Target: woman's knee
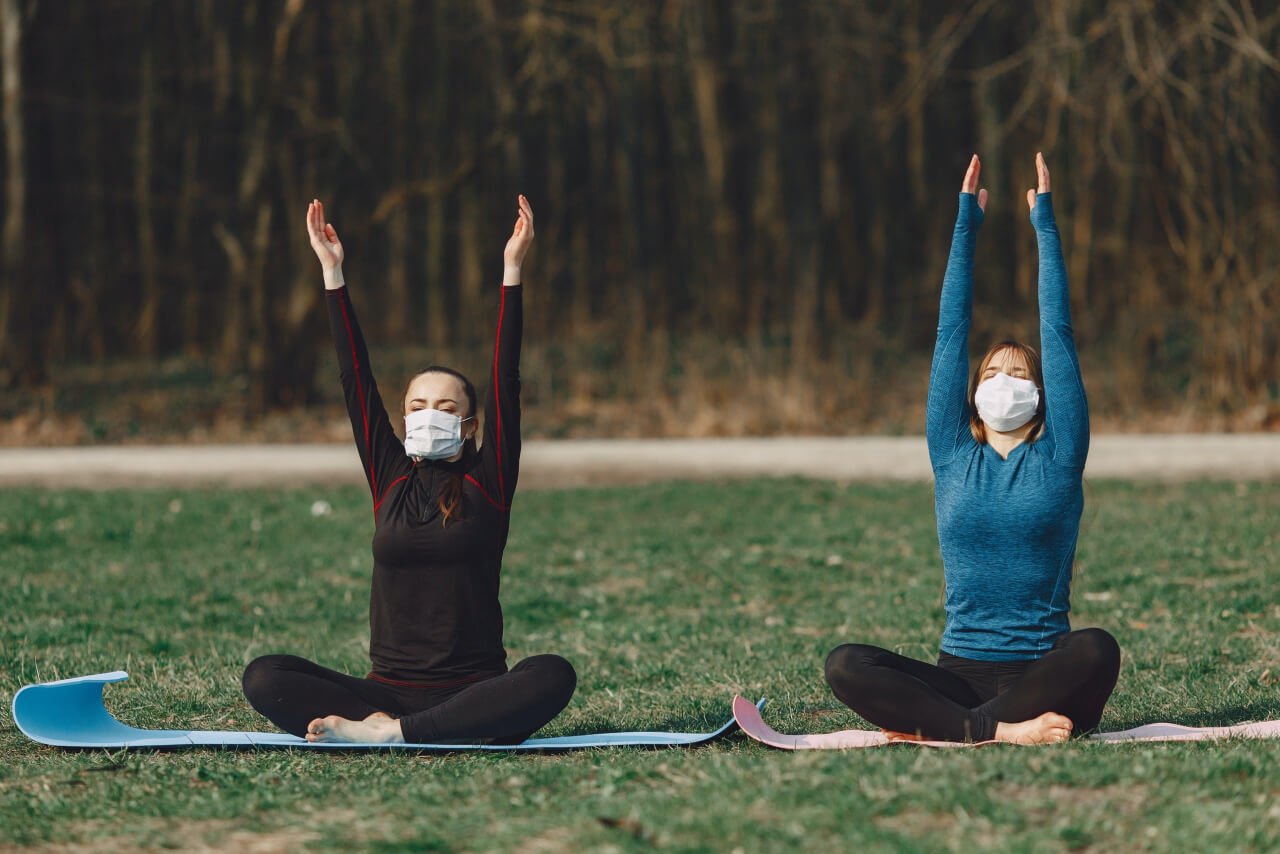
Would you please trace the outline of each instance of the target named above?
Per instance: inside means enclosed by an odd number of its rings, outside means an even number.
[[[536,670],[538,677],[537,682],[545,694],[565,698],[566,703],[576,689],[577,676],[573,665],[564,657],[554,654],[541,654],[523,660],[512,670]]]
[[[827,657],[824,666],[824,674],[829,687],[846,686],[857,679],[860,672],[876,663],[877,654],[880,650],[876,647],[860,644],[842,644],[831,651]]]
[[[1070,643],[1071,649],[1085,660],[1092,669],[1104,672],[1118,670],[1120,662],[1121,652],[1118,642],[1110,633],[1100,628],[1093,627],[1076,631],[1071,634]]]
[[[259,699],[265,700],[275,688],[281,671],[295,669],[295,663],[303,660],[291,655],[265,655],[255,659],[247,665],[242,676],[242,688],[246,697],[256,706]]]

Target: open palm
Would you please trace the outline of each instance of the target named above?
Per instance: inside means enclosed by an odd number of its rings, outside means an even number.
[[[1037,189],[1028,189],[1026,196],[1029,210],[1034,210],[1036,201],[1037,194],[1050,193],[1050,177],[1047,165],[1043,157],[1042,153],[1038,152],[1036,156],[1036,165],[1038,181],[1038,185]]]
[[[345,256],[343,248],[333,225],[325,222],[323,204],[318,200],[313,200],[308,207],[307,218],[307,228],[311,245],[325,270],[331,270],[341,267]]]
[[[981,164],[978,154],[973,154],[962,184],[962,193],[971,194],[976,194],[979,208],[984,212],[988,196],[987,189],[979,189],[979,180],[981,169]]]
[[[518,215],[513,228],[513,232],[504,250],[504,264],[509,267],[520,267],[534,239],[533,214],[530,204],[525,196],[519,195],[518,200],[519,208]]]

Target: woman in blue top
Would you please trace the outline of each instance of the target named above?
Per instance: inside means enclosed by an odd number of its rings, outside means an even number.
[[[973,155],[959,197],[959,210],[942,290],[938,332],[930,377],[926,433],[935,482],[935,504],[946,585],[946,624],[936,666],[871,646],[848,644],[836,648],[826,660],[826,678],[836,697],[866,719],[896,735],[960,741],[1055,742],[1096,727],[1119,674],[1119,646],[1103,629],[1069,630],[1069,588],[1083,502],[1082,477],[1089,441],[1088,410],[1070,323],[1067,281],[1044,158],[1037,154],[1038,189],[1026,193],[1039,250],[1039,296],[1043,365],[1034,348],[1008,340],[989,349],[968,383],[968,334],[971,323],[973,253],[988,194],[978,188],[980,160]]]

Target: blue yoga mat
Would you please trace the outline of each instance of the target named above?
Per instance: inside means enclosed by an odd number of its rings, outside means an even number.
[[[117,671],[25,686],[15,694],[12,704],[13,719],[21,732],[37,743],[66,748],[156,749],[201,747],[282,748],[320,750],[405,750],[413,752],[521,752],[534,751],[553,752],[606,747],[691,747],[711,742],[738,728],[733,718],[711,733],[623,732],[530,739],[518,745],[455,744],[312,743],[290,734],[246,731],[152,730],[135,728],[118,721],[104,706],[103,692],[106,685],[127,680],[127,672]]]

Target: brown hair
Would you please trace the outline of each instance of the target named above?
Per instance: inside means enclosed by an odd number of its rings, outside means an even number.
[[[971,433],[978,444],[987,444],[986,426],[978,414],[976,404],[976,392],[983,374],[994,357],[1005,350],[1012,350],[1020,359],[1028,371],[1029,377],[1040,390],[1039,401],[1036,412],[1031,420],[1032,427],[1027,436],[1026,442],[1033,442],[1040,437],[1043,430],[1045,414],[1045,401],[1041,358],[1037,350],[1030,346],[1014,340],[1004,340],[993,345],[979,362],[974,372],[968,394]]]
[[[464,475],[461,471],[452,473],[449,481],[441,492],[438,503],[442,516],[442,526],[446,525],[460,508]],[[443,374],[454,377],[461,382],[469,405],[469,415],[474,418],[477,410],[477,394],[474,386],[468,378],[454,369],[438,365],[431,365],[415,373],[407,383],[402,399],[407,395],[409,387],[415,379],[425,374],[434,373]],[[466,459],[477,452],[474,432],[465,442],[462,458]]]

